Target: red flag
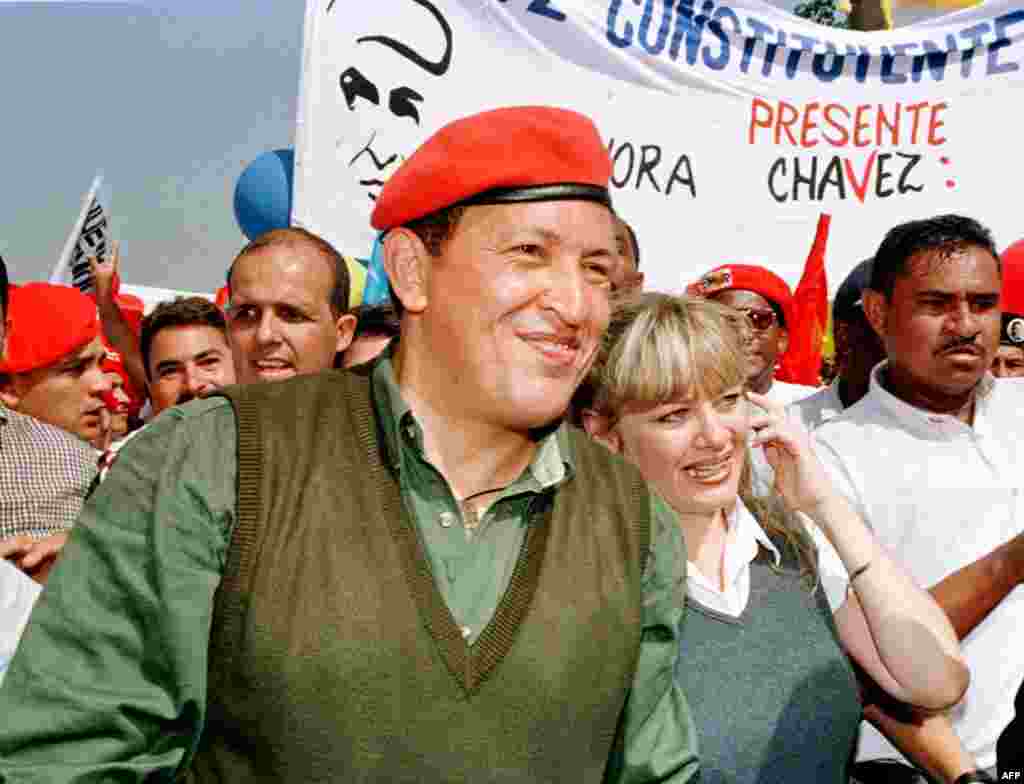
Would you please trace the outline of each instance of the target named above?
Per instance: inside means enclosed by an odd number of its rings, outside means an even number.
[[[794,293],[793,324],[788,324],[789,346],[782,358],[775,377],[782,382],[819,386],[822,358],[822,343],[828,323],[828,300],[825,261],[826,248],[831,216],[822,212],[819,217],[815,238],[805,263],[804,272]]]

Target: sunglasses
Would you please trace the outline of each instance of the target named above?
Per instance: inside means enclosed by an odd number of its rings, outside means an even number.
[[[765,331],[774,326],[777,322],[777,315],[773,310],[769,309],[740,308],[739,311],[745,314],[750,325],[757,331]]]

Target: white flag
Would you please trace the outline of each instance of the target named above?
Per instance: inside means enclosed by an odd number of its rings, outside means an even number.
[[[106,260],[111,248],[111,228],[109,218],[109,198],[103,198],[100,191],[103,179],[101,174],[97,174],[89,190],[84,197],[81,210],[50,277],[50,283],[70,283],[85,293],[95,290],[88,259],[94,256],[100,261]]]

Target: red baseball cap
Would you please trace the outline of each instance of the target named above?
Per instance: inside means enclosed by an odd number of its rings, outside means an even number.
[[[715,268],[704,275],[697,281],[689,285],[686,290],[688,294],[705,297],[711,297],[720,292],[731,290],[739,290],[750,291],[758,294],[781,309],[787,327],[791,328],[794,322],[793,313],[793,295],[788,285],[776,274],[761,266],[742,264],[728,264]]]
[[[32,282],[11,288],[8,313],[13,325],[8,335],[7,355],[0,367],[0,371],[15,374],[23,373],[51,365],[86,345],[99,335],[99,323],[95,301],[74,287],[40,282]]]
[[[394,173],[382,187],[370,220],[374,228],[383,231],[405,224],[444,208],[460,204],[495,204],[550,200],[579,199],[595,201],[612,206],[607,186],[612,172],[612,161],[592,120],[572,110],[543,106],[500,108],[463,118],[446,125],[429,138]]]

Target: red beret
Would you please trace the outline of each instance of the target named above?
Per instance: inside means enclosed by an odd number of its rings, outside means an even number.
[[[1011,245],[1000,255],[1002,271],[1001,294],[1001,307],[1003,311],[1024,316],[1024,238]]]
[[[69,286],[36,282],[11,288],[9,311],[12,327],[9,333],[6,359],[0,367],[3,372],[17,374],[52,365],[93,340],[99,335],[99,324],[95,302],[77,289]]]
[[[1001,263],[1001,289],[1002,329],[1000,335],[1000,341],[1003,345],[1020,346],[1024,345],[1024,238],[1011,245],[1000,255]]]
[[[553,107],[534,106],[497,109],[462,118],[443,127],[421,145],[386,182],[379,195],[370,221],[374,228],[383,231],[406,224],[441,209],[459,204],[489,204],[568,199],[585,199],[611,205],[607,185],[613,169],[609,154],[592,120],[576,112]]]
[[[793,295],[788,285],[777,275],[766,268],[754,265],[736,264],[728,264],[716,268],[705,274],[701,279],[687,287],[687,292],[698,296],[711,297],[720,292],[731,290],[742,290],[754,292],[781,308],[787,327],[791,328],[794,322],[793,313]]]

